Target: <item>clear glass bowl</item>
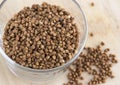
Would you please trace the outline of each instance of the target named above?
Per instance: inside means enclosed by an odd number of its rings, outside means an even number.
[[[23,79],[26,79],[32,81],[41,81],[53,79],[58,76],[62,75],[67,67],[74,61],[76,60],[76,59],[79,55],[83,48],[85,44],[87,33],[87,25],[85,16],[81,8],[80,7],[80,6],[76,0],[5,0],[0,6],[0,52],[4,58],[6,62],[8,67],[11,71],[12,72],[17,76]],[[2,36],[4,32],[4,28],[6,24],[11,17],[13,17],[14,14],[18,12],[26,6],[31,6],[33,4],[42,4],[42,2],[47,2],[54,5],[58,5],[61,6],[61,7],[66,9],[67,11],[71,13],[71,14],[75,19],[75,23],[77,24],[80,34],[79,46],[77,52],[71,60],[65,64],[61,66],[51,69],[43,70],[37,69],[33,69],[25,67],[22,66],[18,64],[11,59],[5,54],[2,43]]]

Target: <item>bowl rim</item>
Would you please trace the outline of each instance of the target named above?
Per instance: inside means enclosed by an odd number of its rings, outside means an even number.
[[[63,69],[68,66],[74,61],[78,58],[85,45],[87,38],[88,33],[88,29],[86,17],[79,3],[78,4],[78,0],[72,0],[78,7],[80,9],[82,16],[84,20],[84,31],[82,39],[82,43],[79,44],[82,44],[81,48],[79,49],[77,53],[76,53],[72,59],[71,59],[66,63],[60,66],[54,68],[48,69],[34,69],[23,66],[17,63],[7,56],[3,50],[1,46],[0,48],[0,52],[1,54],[7,61],[21,69],[28,71],[40,73],[38,72],[44,72],[42,73],[48,72],[57,71],[55,70]],[[4,1],[0,4],[0,8],[1,8],[5,1],[8,1],[6,0],[2,0]]]

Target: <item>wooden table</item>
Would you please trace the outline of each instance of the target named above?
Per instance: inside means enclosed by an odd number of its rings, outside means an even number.
[[[88,36],[88,40],[87,41],[86,46],[90,46],[93,47],[100,43],[102,41],[104,41],[106,43],[106,47],[110,48],[112,53],[114,53],[118,56],[117,57],[119,63],[113,66],[112,71],[113,69],[113,75],[114,73],[115,77],[114,79],[108,79],[106,83],[101,85],[120,85],[120,51],[120,0],[79,0],[79,2],[86,15],[88,23],[89,31],[90,34],[92,32],[94,35],[94,37],[92,37]],[[23,80],[20,79],[13,75],[4,64],[4,61],[2,57],[0,55],[0,68],[1,66],[0,73],[0,85],[62,85],[62,83],[67,81],[66,77],[64,74],[63,76],[56,79],[55,81],[49,82],[49,84],[45,83],[46,84],[34,84],[34,83]],[[91,2],[95,3],[93,7],[90,6]],[[86,81],[85,84],[83,85],[86,85]],[[84,78],[87,79],[87,78],[88,77]],[[0,0],[1,1],[3,0]]]

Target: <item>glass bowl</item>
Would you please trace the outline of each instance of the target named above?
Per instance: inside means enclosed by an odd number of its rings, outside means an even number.
[[[84,47],[86,39],[87,33],[87,25],[85,16],[79,4],[76,0],[4,0],[0,5],[0,36],[0,53],[1,53],[3,58],[4,58],[6,62],[8,67],[11,71],[13,73],[17,76],[23,79],[26,79],[32,81],[46,81],[54,78],[63,74],[68,66],[74,61],[75,61],[81,52]],[[60,6],[66,10],[71,13],[71,15],[75,18],[75,22],[78,28],[80,33],[79,44],[77,52],[73,57],[73,58],[63,65],[52,69],[40,70],[42,69],[33,69],[25,67],[22,66],[18,64],[11,59],[5,54],[2,43],[2,34],[3,36],[5,26],[9,19],[16,13],[20,11],[23,7],[30,6],[34,4],[42,4],[43,2],[47,2],[51,4]]]

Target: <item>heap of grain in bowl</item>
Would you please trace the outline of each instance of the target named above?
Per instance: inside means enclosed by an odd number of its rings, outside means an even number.
[[[3,38],[3,45],[5,52],[12,60],[21,65],[27,67],[35,69],[48,69],[57,67],[62,65],[69,61],[74,55],[78,47],[79,38],[79,34],[78,29],[75,23],[74,24],[74,19],[69,12],[68,12],[64,9],[58,6],[49,4],[44,2],[40,5],[36,4],[33,4],[32,7],[25,7],[11,18],[8,22],[5,28]]]

